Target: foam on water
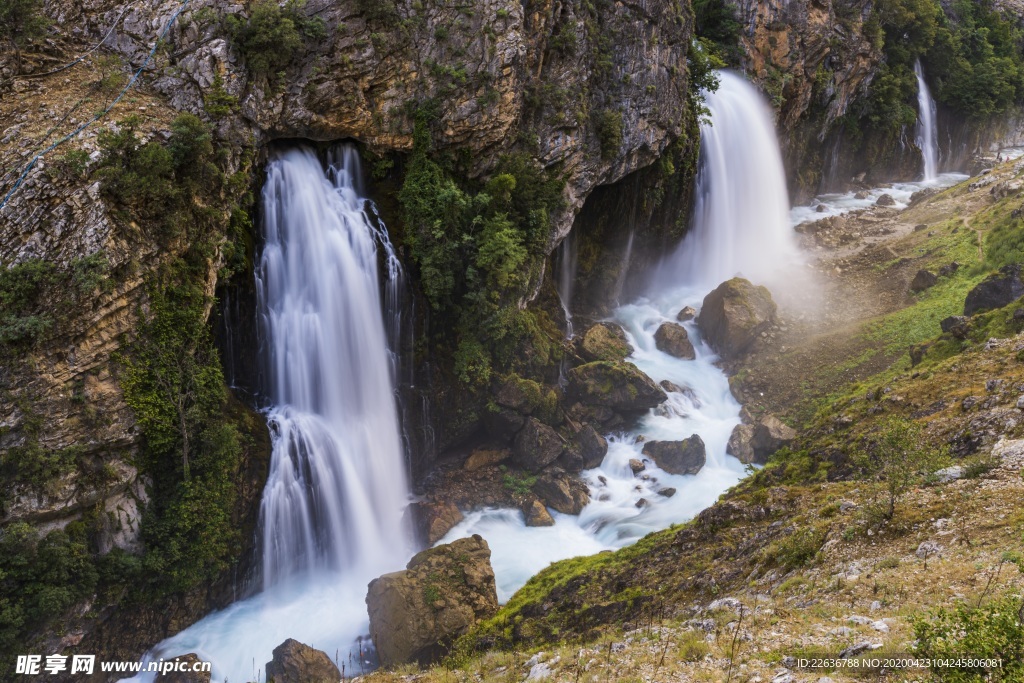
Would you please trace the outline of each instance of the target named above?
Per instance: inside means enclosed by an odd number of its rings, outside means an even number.
[[[797,225],[874,207],[879,197],[888,193],[894,200],[894,208],[901,210],[907,208],[914,193],[924,189],[942,189],[951,187],[971,177],[965,174],[952,172],[940,174],[932,181],[901,182],[864,191],[866,196],[857,199],[858,190],[842,193],[823,194],[807,205],[793,207],[790,213],[792,224]],[[818,210],[818,206],[824,206],[822,210]]]

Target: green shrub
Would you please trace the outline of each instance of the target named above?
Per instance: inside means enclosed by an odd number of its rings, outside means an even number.
[[[245,19],[233,14],[226,17],[224,26],[231,46],[242,56],[253,75],[276,81],[278,73],[288,66],[302,47],[305,39],[320,39],[326,34],[322,18],[309,19],[303,14],[304,0],[289,0],[282,8],[273,0],[256,0],[250,7],[249,17]]]
[[[938,660],[973,660],[1001,659],[1001,667],[935,666],[930,671],[939,680],[960,683],[988,681],[992,680],[1009,681],[1024,681],[1024,606],[1019,597],[1006,596],[981,606],[971,606],[963,602],[951,610],[941,609],[929,616],[917,618],[914,623],[916,641],[914,652],[916,656]]]
[[[742,27],[737,19],[735,6],[731,3],[720,0],[695,0],[692,4],[695,18],[695,34],[705,40],[705,46],[714,45],[712,53],[731,63],[737,63],[742,54],[739,48],[739,39]]]
[[[598,137],[602,158],[607,160],[616,158],[623,142],[623,125],[622,114],[614,110],[606,109],[597,113],[595,121],[595,129]]]
[[[238,99],[228,93],[224,86],[223,79],[218,72],[214,78],[209,91],[204,94],[204,109],[212,118],[217,119],[223,118],[236,110],[238,106]]]
[[[42,37],[51,21],[43,14],[43,3],[39,0],[0,0],[0,41],[9,44],[15,53],[17,66],[19,71],[21,63],[20,53],[28,44]]]
[[[821,548],[825,543],[829,531],[828,527],[805,526],[797,529],[783,539],[769,547],[767,551],[773,561],[778,565],[787,570],[791,570],[806,566],[815,560]]]

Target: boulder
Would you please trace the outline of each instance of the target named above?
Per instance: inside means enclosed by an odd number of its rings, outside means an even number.
[[[769,457],[781,448],[790,444],[797,436],[796,431],[772,415],[764,415],[754,426],[753,433],[750,443],[755,463],[762,464],[766,463]]]
[[[511,452],[506,449],[474,449],[463,464],[463,468],[467,471],[473,472],[487,467],[496,465],[511,457]]]
[[[532,487],[533,491],[546,506],[564,514],[578,515],[590,500],[588,487],[583,481],[570,475],[564,471],[553,468],[540,476]]]
[[[489,547],[481,536],[474,536],[420,552],[411,559],[405,570],[384,575],[370,582],[366,600],[370,621],[370,633],[382,666],[388,667],[413,662],[428,664],[444,656],[455,639],[464,634],[476,623],[493,615],[499,609]]]
[[[896,202],[892,196],[886,193],[879,196],[875,203],[876,206],[883,207],[890,207],[895,206]]]
[[[608,450],[608,445],[607,440],[590,425],[584,425],[577,434],[583,458],[583,465],[585,469],[590,469],[599,466],[603,460]]]
[[[727,453],[735,457],[745,464],[754,463],[755,458],[751,442],[755,428],[751,425],[745,424],[738,424],[733,430],[730,436],[727,446]]]
[[[1024,295],[1024,284],[1021,280],[1021,264],[1013,264],[1004,267],[996,274],[990,276],[973,288],[966,297],[963,315],[971,316],[983,311],[1001,308],[1015,301]]]
[[[646,467],[643,461],[639,459],[633,458],[629,460],[629,465],[630,469],[634,475],[638,475],[640,472],[644,471]]]
[[[634,365],[624,362],[597,361],[574,367],[568,374],[567,395],[583,404],[607,407],[615,411],[628,412],[642,412],[654,407],[666,400],[665,392]]]
[[[935,285],[938,281],[938,276],[927,270],[922,269],[917,272],[910,285],[910,290],[915,293],[923,291]]]
[[[677,315],[677,320],[680,322],[686,322],[694,319],[697,315],[697,311],[693,307],[689,306],[684,306]]]
[[[512,409],[494,404],[484,411],[483,420],[488,436],[506,442],[512,438],[523,426],[525,422],[525,417]]]
[[[556,463],[558,466],[570,473],[578,473],[587,468],[584,459],[581,448],[575,444],[571,444],[564,449],[561,455],[557,458]]]
[[[663,497],[670,498],[676,494],[677,490],[673,487],[667,487],[657,491],[657,494]]]
[[[556,523],[542,502],[534,498],[524,502],[522,509],[524,516],[526,525],[533,527],[553,526]]]
[[[598,323],[587,330],[582,337],[580,344],[581,356],[590,361],[620,361],[626,358],[632,351],[625,334],[621,327],[612,323]]]
[[[658,384],[668,393],[685,393],[685,390],[669,380],[663,380]]]
[[[959,269],[961,265],[959,262],[954,261],[950,263],[942,266],[938,269],[938,275],[941,277],[947,277],[951,276],[956,273]]]
[[[171,671],[156,677],[161,683],[210,683],[211,679],[211,672],[204,672],[194,671],[191,667],[203,661],[194,653],[190,653],[173,658],[168,661],[178,662],[186,670],[178,671]]]
[[[530,472],[537,472],[555,461],[563,451],[564,445],[561,438],[554,429],[533,417],[529,417],[520,431],[515,438],[512,451],[513,455],[512,461],[517,465]]]
[[[704,442],[699,435],[695,434],[682,441],[653,441],[645,443],[642,453],[649,457],[662,469],[672,474],[696,474],[704,465],[706,461],[706,451]]]
[[[337,683],[341,678],[341,673],[327,654],[293,639],[288,639],[273,650],[273,659],[265,665],[266,681],[276,683]]]
[[[764,286],[756,286],[742,278],[734,278],[723,283],[705,297],[698,321],[705,338],[723,358],[729,360],[738,358],[748,351],[760,334],[773,324],[777,308],[769,291]]]
[[[868,192],[863,190],[859,190],[854,194],[854,198],[858,200],[864,200],[869,198]]]
[[[412,516],[414,527],[418,538],[423,539],[429,546],[437,542],[455,526],[463,520],[463,514],[453,503],[445,501],[420,501],[411,504],[409,509]]]
[[[656,347],[661,351],[677,358],[688,360],[693,360],[696,356],[694,348],[688,337],[686,329],[677,323],[664,323],[659,327],[654,336]]]
[[[532,412],[541,400],[542,394],[542,388],[538,383],[531,380],[523,379],[513,374],[506,377],[497,384],[492,393],[494,401],[497,405],[507,408],[524,415]]]
[[[964,316],[950,316],[940,321],[940,327],[943,333],[946,333],[960,339],[966,339],[969,332],[970,326],[969,319]]]

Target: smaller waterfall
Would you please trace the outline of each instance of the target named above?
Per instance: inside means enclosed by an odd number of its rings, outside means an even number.
[[[572,298],[578,263],[576,244],[576,233],[571,232],[558,247],[557,257],[558,265],[558,273],[557,290],[566,320],[566,339],[572,339],[574,335],[572,316]]]
[[[938,163],[937,159],[938,151],[938,134],[936,122],[936,104],[930,93],[929,89],[925,80],[922,65],[919,58],[915,63],[914,69],[918,87],[918,119],[916,128],[917,144],[922,151],[924,168],[924,178],[926,182],[934,181],[938,175]]]
[[[798,260],[789,213],[788,189],[772,112],[762,94],[742,76],[727,70],[719,73],[720,86],[716,91],[705,95],[710,122],[701,125],[701,148],[692,227],[676,251],[659,270],[655,289],[683,283],[708,290],[737,275],[762,284],[785,270],[786,266]]]

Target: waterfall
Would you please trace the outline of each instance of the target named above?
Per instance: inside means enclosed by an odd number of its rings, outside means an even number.
[[[682,282],[709,289],[738,274],[761,284],[784,270],[787,264],[798,258],[790,218],[786,177],[770,108],[762,95],[740,75],[722,70],[718,91],[705,94],[705,105],[709,112],[709,120],[701,125],[701,148],[692,227],[673,256],[658,270],[655,287],[663,287]]]
[[[924,178],[926,182],[934,181],[938,176],[937,163],[938,134],[936,122],[936,104],[930,93],[924,77],[923,67],[919,58],[915,63],[914,69],[917,81],[918,91],[918,118],[916,127],[917,145],[922,150],[924,169]]]
[[[151,659],[193,652],[214,664],[214,680],[254,681],[276,645],[291,637],[333,654],[348,655],[357,636],[366,632],[368,618],[364,601],[367,583],[380,574],[401,568],[413,550],[402,519],[409,493],[394,390],[394,363],[387,339],[398,338],[401,269],[382,222],[361,192],[359,156],[349,145],[329,153],[326,172],[313,150],[301,148],[272,152],[262,195],[264,245],[256,272],[261,358],[266,367],[267,393],[272,405],[266,413],[272,436],[271,465],[261,504],[259,538],[262,555],[262,592],[211,615],[164,642],[147,655]],[[379,259],[387,270],[383,309],[378,276]]]
[[[257,274],[260,318],[272,403],[269,419],[274,440],[271,469],[261,507],[264,588],[299,572],[314,569],[344,570],[357,566],[384,566],[400,562],[405,553],[401,543],[382,543],[382,538],[401,539],[401,514],[408,495],[393,384],[395,378],[383,321],[377,274],[377,234],[365,211],[365,200],[358,195],[359,161],[355,148],[345,146],[330,162],[327,179],[315,153],[297,148],[277,155],[268,168],[263,197],[265,243]],[[391,252],[386,263],[398,262]]]
[[[564,312],[566,323],[566,339],[572,339],[574,335],[571,306],[575,279],[578,263],[576,245],[576,234],[571,232],[558,247],[557,259],[558,263],[558,273],[557,292]]]

